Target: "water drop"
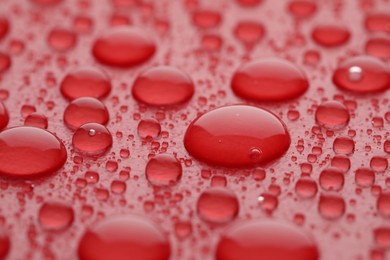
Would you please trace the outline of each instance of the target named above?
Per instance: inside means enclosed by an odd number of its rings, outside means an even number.
[[[268,214],[272,214],[273,211],[275,211],[279,204],[278,199],[275,195],[268,193],[262,193],[257,199],[258,203],[259,201],[260,206],[264,212],[265,211]]]
[[[358,186],[363,187],[370,187],[374,184],[375,180],[375,173],[372,169],[366,168],[360,168],[356,170],[355,175],[355,181]]]
[[[0,40],[2,40],[7,34],[9,30],[9,23],[7,18],[0,16]]]
[[[388,247],[390,246],[390,228],[381,226],[383,227],[381,227],[375,228],[373,231],[374,235],[374,239],[377,245]]]
[[[307,0],[293,0],[295,1],[291,1],[288,5],[288,10],[294,17],[299,18],[307,18],[313,15],[317,10],[317,6],[315,1]]]
[[[232,106],[225,106],[208,112],[202,115],[193,121],[187,129],[184,139],[184,145],[188,152],[197,159],[213,164],[231,167],[244,167],[253,166],[259,164],[264,164],[280,157],[288,148],[290,144],[290,137],[283,122],[270,112],[259,108],[245,105],[236,105]],[[262,152],[255,162],[250,152],[255,148]]]
[[[327,168],[322,171],[319,178],[319,182],[321,187],[325,190],[331,190],[338,191],[342,189],[344,185],[344,175],[339,169],[335,168]]]
[[[145,170],[146,177],[151,184],[157,186],[162,186],[173,185],[177,183],[180,179],[182,175],[182,167],[180,163],[177,159],[173,157],[168,155],[160,154],[150,159],[147,164]]]
[[[155,44],[148,35],[141,31],[131,27],[115,27],[96,40],[93,45],[92,53],[98,61],[106,65],[120,67],[128,67],[137,65],[145,62],[152,57],[156,50]]]
[[[385,32],[389,33],[390,31],[390,14],[377,12],[378,13],[371,13],[366,16],[364,23],[367,30],[371,32]]]
[[[109,77],[102,71],[96,68],[90,67],[85,67],[83,68],[77,69],[67,74],[62,81],[60,86],[62,95],[68,99],[72,100],[81,97],[93,97],[99,99],[106,97],[110,93],[111,89],[111,83]]]
[[[241,6],[246,7],[253,7],[258,5],[264,1],[262,0],[236,0],[236,2],[238,2]]]
[[[318,190],[316,182],[312,179],[307,177],[301,177],[297,182],[295,188],[296,193],[301,197],[304,198],[312,198],[316,195]]]
[[[159,136],[161,132],[161,126],[159,122],[157,120],[153,119],[144,119],[139,122],[137,129],[138,135],[142,138],[155,138]]]
[[[0,52],[0,74],[3,73],[8,70],[11,66],[11,59],[9,55],[3,52]]]
[[[235,260],[239,259],[252,260],[258,260],[260,256],[261,259],[274,260],[288,259],[291,260],[319,260],[319,250],[312,236],[299,228],[297,226],[273,220],[265,220],[257,219],[236,224],[227,229],[222,235],[217,246],[216,255],[216,260]]]
[[[344,199],[337,195],[328,194],[330,195],[321,194],[318,204],[318,208],[321,215],[322,216],[327,219],[334,220],[340,218],[345,212],[346,205]]]
[[[39,113],[35,112],[33,112],[26,117],[24,124],[26,126],[39,127],[37,128],[47,129],[48,125],[48,121],[47,117]]]
[[[87,155],[99,155],[105,153],[112,145],[112,137],[110,133],[106,127],[97,123],[88,123],[79,127],[75,132],[72,139],[72,143],[75,149],[80,152]]]
[[[235,28],[234,31],[235,36],[243,43],[251,46],[255,44],[261,40],[264,36],[265,32],[264,26],[260,23],[256,21],[240,21]]]
[[[170,256],[170,244],[163,232],[154,223],[150,222],[147,218],[133,215],[124,215],[122,216],[114,216],[98,222],[87,229],[81,238],[78,248],[78,256],[80,260],[122,260],[126,259],[149,260],[168,260]]]
[[[331,161],[331,166],[339,169],[344,172],[346,172],[350,169],[351,163],[349,158],[345,156],[341,155],[339,156],[334,156]]]
[[[180,221],[180,222],[175,223],[175,228],[174,226],[176,236],[180,239],[183,239],[191,235],[192,231],[192,226],[190,222],[184,222]]]
[[[390,193],[386,192],[381,194],[380,194],[377,200],[377,208],[380,213],[385,217],[390,217]]]
[[[109,115],[107,109],[103,103],[96,98],[88,97],[81,97],[83,98],[78,98],[72,101],[66,108],[64,114],[64,121],[67,126],[71,129],[76,129],[83,125],[87,123],[97,123],[103,125],[107,124],[109,119]]]
[[[35,177],[50,174],[60,169],[66,161],[67,157],[66,149],[60,140],[49,132],[39,128],[23,126],[7,129],[0,133],[0,174],[12,177]]]
[[[333,77],[333,81],[338,88],[355,92],[360,93],[367,93],[378,92],[383,91],[389,88],[390,84],[390,76],[389,71],[385,63],[379,59],[375,57],[369,56],[357,56],[348,59],[341,63],[338,67],[334,72]],[[351,76],[351,68],[355,68],[354,70],[359,67],[361,76]],[[360,78],[359,81],[355,79]]]
[[[76,35],[74,32],[67,29],[59,28],[55,28],[49,32],[48,38],[48,42],[50,46],[54,49],[58,51],[66,51],[72,49],[75,45],[77,40]]]
[[[0,259],[7,259],[7,257],[11,248],[11,242],[9,237],[8,234],[4,233],[1,233],[0,236]]]
[[[4,129],[8,124],[9,120],[9,115],[8,111],[2,102],[0,102],[0,131]]]
[[[61,203],[53,202],[47,202],[42,205],[39,211],[39,216],[38,218],[40,223],[44,229],[52,231],[56,231],[63,230],[69,227],[72,223],[74,219],[74,213],[73,209],[69,206]]]
[[[194,95],[194,84],[189,76],[175,67],[160,66],[158,67],[154,67],[140,74],[135,81],[133,85],[132,92],[134,98],[141,102],[151,105],[158,106],[165,106],[174,105],[186,102]]]
[[[339,154],[350,155],[354,153],[355,148],[355,144],[353,140],[351,138],[347,137],[337,137],[334,141],[333,145],[333,149],[335,153]]]
[[[221,22],[222,18],[220,14],[220,13],[217,12],[212,10],[198,10],[193,13],[192,19],[194,24],[198,27],[203,29],[208,28],[210,28],[218,26]]]
[[[30,0],[34,3],[38,5],[47,6],[55,5],[58,4],[64,0]]]
[[[219,187],[213,187],[203,192],[200,196],[197,203],[197,210],[200,217],[202,220],[212,223],[221,224],[232,221],[238,215],[239,209],[239,203],[237,198],[235,194],[231,191],[225,188]]]
[[[312,32],[312,37],[313,39],[316,43],[325,47],[336,47],[345,44],[350,38],[350,34],[349,29],[345,27],[340,25],[319,25],[314,28]]]
[[[379,172],[385,172],[387,170],[388,166],[388,162],[387,158],[380,156],[375,156],[371,158],[370,162],[370,166],[374,171]]]
[[[315,115],[315,119],[318,124],[323,127],[330,129],[336,130],[341,129],[348,125],[350,118],[349,112],[346,107],[342,104],[336,101],[329,101],[321,104],[317,109]]]
[[[235,94],[242,98],[258,101],[282,101],[296,98],[305,93],[309,86],[307,78],[303,71],[301,70],[295,65],[286,60],[275,58],[263,58],[261,59],[254,60],[240,67],[234,74],[232,79],[231,86]]]
[[[215,51],[220,49],[222,45],[223,41],[221,37],[217,35],[209,34],[207,34],[202,37],[202,45],[205,50],[211,51]]]
[[[366,53],[370,55],[375,56],[382,59],[390,59],[390,38],[386,37],[377,37],[369,39],[366,43],[365,48]]]

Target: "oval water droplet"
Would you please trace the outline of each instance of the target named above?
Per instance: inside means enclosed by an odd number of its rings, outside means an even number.
[[[8,125],[9,119],[9,115],[8,111],[2,102],[0,102],[0,130],[2,130]]]
[[[366,16],[364,23],[367,30],[371,32],[385,32],[389,33],[390,31],[390,14],[386,13],[376,12],[375,13],[371,13]]]
[[[106,65],[120,67],[128,67],[137,65],[145,62],[151,58],[156,51],[156,47],[154,43],[148,35],[141,31],[131,27],[115,27],[96,40],[93,45],[92,53],[98,61]]]
[[[38,5],[47,6],[55,5],[58,4],[64,0],[30,0],[34,3]]]
[[[9,235],[7,233],[3,233],[3,231],[0,235],[0,259],[7,259],[7,257],[11,248],[11,243]]]
[[[386,64],[378,58],[370,56],[357,56],[348,59],[343,62],[338,66],[333,75],[333,81],[338,88],[355,92],[360,93],[367,93],[384,91],[390,87],[390,74]],[[351,75],[351,69],[356,71],[356,68],[361,68],[358,69],[360,76]],[[357,72],[352,73],[353,74]]]
[[[351,35],[349,31],[346,27],[339,25],[319,25],[314,28],[312,32],[312,37],[315,42],[320,45],[326,47],[336,47],[344,44],[348,42],[349,40]]]
[[[295,1],[291,1],[288,5],[288,10],[294,17],[299,18],[307,18],[313,15],[317,10],[317,5],[315,1],[309,0],[293,0]]]
[[[256,21],[240,21],[237,25],[234,30],[234,33],[237,38],[238,39],[245,44],[250,45],[252,45],[258,42],[263,38],[265,33],[265,29],[263,25],[260,23]]]
[[[5,53],[0,51],[0,74],[3,73],[8,70],[11,66],[11,59],[9,55]]]
[[[238,215],[239,209],[239,202],[236,195],[231,191],[225,188],[219,187],[213,187],[203,192],[200,196],[197,203],[197,211],[201,219],[208,222],[212,223],[221,224],[232,221]]]
[[[45,202],[41,207],[39,211],[39,216],[38,218],[40,223],[44,229],[52,231],[56,231],[63,230],[69,227],[72,223],[74,219],[74,213],[73,208],[69,206],[61,203],[53,202]]]
[[[37,128],[47,129],[48,125],[48,121],[47,117],[39,113],[35,112],[33,112],[26,117],[24,124],[26,126],[39,127]]]
[[[7,34],[9,30],[9,23],[7,18],[0,16],[0,40],[2,40]]]
[[[338,191],[342,189],[344,185],[344,175],[339,169],[335,168],[328,168],[321,171],[319,179],[320,186],[325,190],[327,190],[332,191],[330,190]]]
[[[93,97],[99,99],[106,97],[110,93],[111,89],[111,83],[109,77],[102,71],[96,68],[90,67],[83,68],[77,69],[67,74],[62,81],[61,86],[60,85],[62,95],[68,99],[72,100],[81,97]]]
[[[335,153],[339,154],[350,155],[354,153],[355,147],[355,142],[349,137],[337,137],[334,141],[333,145],[333,149]]]
[[[388,59],[390,59],[390,38],[388,37],[375,37],[370,39],[366,42],[365,49],[366,53],[370,55],[375,56],[379,58],[387,60]]]
[[[48,42],[50,46],[54,49],[58,51],[66,51],[71,49],[75,46],[77,39],[76,34],[72,31],[67,29],[59,28],[55,28],[49,32],[48,38]]]
[[[180,179],[182,175],[182,167],[180,163],[177,159],[173,157],[168,155],[160,154],[150,159],[147,164],[145,170],[146,178],[152,185],[159,186],[175,185]]]
[[[67,126],[71,129],[76,129],[83,125],[87,123],[97,123],[103,125],[107,124],[109,119],[109,115],[107,109],[104,104],[97,99],[90,97],[81,97],[83,98],[78,98],[72,101],[66,108],[64,114],[64,121]]]
[[[95,224],[86,230],[81,239],[78,248],[78,256],[80,260],[105,260],[109,259],[114,260],[134,259],[141,260],[168,260],[170,256],[170,244],[163,232],[154,223],[150,222],[147,218],[133,215],[123,215],[110,217]]]
[[[279,260],[283,259],[296,260],[319,260],[319,250],[315,241],[312,236],[296,226],[289,224],[272,220],[260,220],[258,219],[236,224],[229,228],[223,233],[217,246],[216,255],[216,260],[235,260],[239,259],[252,260],[264,259],[271,260]]]
[[[192,20],[193,18],[193,23],[198,27],[203,29],[208,28],[216,27],[217,26],[221,23],[222,17],[220,13],[216,11],[212,10],[198,10],[193,13]]]
[[[99,155],[105,153],[112,145],[112,137],[110,133],[106,127],[97,123],[87,123],[78,128],[75,132],[72,139],[72,143],[75,149],[80,152],[87,155]]]
[[[67,158],[67,152],[62,142],[56,137],[49,132],[39,128],[23,126],[7,129],[0,133],[0,174],[11,177],[35,177],[50,174],[60,169],[64,164]]]
[[[262,0],[236,0],[236,2],[238,2],[241,6],[246,7],[253,7],[258,5],[264,1]]]
[[[254,60],[242,66],[234,73],[231,86],[236,95],[242,98],[258,101],[281,101],[296,98],[305,93],[309,86],[307,78],[303,71],[301,70],[295,65],[286,60],[275,58],[265,58]]]
[[[305,177],[306,178],[300,178],[297,182],[295,188],[296,193],[301,197],[304,198],[312,198],[316,195],[318,190],[316,182],[313,179]]]
[[[366,168],[360,168],[356,170],[355,175],[355,181],[358,186],[363,187],[370,187],[374,184],[375,180],[375,173],[372,169]]]
[[[377,208],[380,214],[385,217],[390,217],[390,193],[388,192],[383,192],[385,193],[380,194],[377,200]]]
[[[188,75],[174,67],[162,66],[154,67],[140,74],[134,82],[132,90],[132,96],[139,101],[149,105],[160,106],[166,106],[179,104],[188,101],[194,95],[194,85],[191,79]]]
[[[323,127],[330,129],[336,130],[341,129],[348,125],[350,118],[349,112],[346,107],[342,104],[336,101],[329,101],[321,104],[317,109],[315,115],[315,119],[318,124]]]
[[[244,167],[253,166],[259,164],[265,164],[283,155],[289,147],[290,143],[290,137],[283,122],[270,112],[256,107],[244,105],[235,105],[231,106],[224,106],[208,112],[195,119],[187,129],[184,139],[184,146],[191,155],[200,160],[209,163],[223,166],[234,167]],[[251,155],[253,148],[257,149],[261,152],[261,156],[254,161]]]
[[[321,215],[322,216],[327,219],[334,220],[340,218],[345,212],[346,205],[344,200],[341,196],[334,194],[322,194],[320,197],[318,204],[318,208]]]
[[[144,119],[139,122],[137,129],[138,135],[142,138],[155,138],[159,136],[161,132],[161,126],[159,122],[157,120],[153,119]]]

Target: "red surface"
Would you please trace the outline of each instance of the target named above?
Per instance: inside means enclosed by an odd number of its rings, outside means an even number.
[[[6,109],[0,111],[1,127],[11,128],[0,133],[0,227],[0,258],[6,255],[12,259],[105,259],[109,256],[128,259],[129,248],[134,247],[139,255],[161,259],[236,259],[251,250],[285,258],[283,254],[300,259],[388,259],[390,203],[388,168],[390,109],[388,96],[390,63],[389,56],[390,0],[328,0],[308,1],[234,0],[0,0],[0,98]],[[310,87],[287,99],[270,102],[235,94],[231,85],[233,74],[251,61],[271,57],[287,60],[306,75]],[[273,131],[268,122],[254,115],[241,124],[234,120],[235,113],[209,121],[220,131],[241,140],[233,145],[229,136],[226,147],[200,139],[193,142],[200,154],[209,153],[206,157],[197,156],[184,146],[184,137],[189,125],[200,115],[205,116],[216,108],[236,104],[252,105],[271,112],[286,125],[292,144],[281,147],[279,141],[267,143],[267,147],[252,147],[247,136]],[[135,99],[132,93],[133,85],[139,75],[158,66],[170,66],[187,75],[194,86],[178,104],[144,104],[145,100]],[[68,128],[64,121],[64,112],[72,100],[84,96],[99,98],[109,113],[107,126],[91,124],[76,131]],[[145,175],[146,166],[157,153],[169,156],[154,173],[155,186]],[[12,135],[13,127],[27,125],[46,129],[49,133],[42,129]],[[175,94],[170,87],[160,97],[171,101]],[[265,238],[247,227],[247,223],[270,235]],[[55,136],[62,141],[67,151],[66,163],[64,156]],[[237,166],[237,157],[239,162],[255,158],[255,162]],[[278,152],[267,159],[267,149]],[[30,178],[38,174],[45,174],[43,179]],[[314,28],[329,28],[316,33]],[[231,156],[237,150],[242,157]],[[79,115],[75,114],[74,122],[79,122]],[[334,31],[335,25],[344,29]]]

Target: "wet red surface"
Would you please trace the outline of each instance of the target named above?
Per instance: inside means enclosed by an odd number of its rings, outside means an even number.
[[[390,180],[388,173],[390,108],[388,94],[390,83],[390,0],[284,0],[175,0],[0,0],[0,99],[4,106],[0,107],[0,259],[187,259],[226,260],[248,258],[273,260],[288,259],[372,259],[388,259],[390,228]]]

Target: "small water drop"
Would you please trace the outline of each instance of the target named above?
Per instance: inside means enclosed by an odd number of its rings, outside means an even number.
[[[140,74],[135,81],[132,88],[132,94],[137,100],[149,105],[158,106],[166,106],[175,105],[186,102],[191,99],[194,93],[194,85],[190,77],[185,73],[175,67],[161,66],[154,67]]]
[[[235,260],[239,259],[252,260],[258,260],[260,256],[261,259],[274,260],[288,259],[291,260],[319,260],[319,250],[315,241],[311,235],[294,225],[272,220],[257,219],[255,220],[247,221],[236,224],[224,231],[217,246],[216,253],[216,260]]]
[[[215,187],[207,190],[202,193],[199,198],[197,204],[197,210],[200,217],[204,220],[208,222],[214,223],[221,224],[232,221],[238,215],[239,209],[239,203],[237,198],[235,194],[231,191],[225,188],[219,187]]]
[[[182,167],[180,163],[177,159],[173,157],[168,155],[160,154],[150,159],[147,164],[145,170],[146,178],[152,185],[159,186],[175,185],[180,179],[182,175]]]
[[[322,194],[320,197],[318,204],[318,208],[321,215],[322,216],[327,219],[334,220],[339,218],[345,213],[346,205],[344,200],[341,196],[337,195],[329,194]]]
[[[169,260],[171,252],[170,244],[163,232],[154,223],[150,222],[147,218],[133,215],[125,215],[121,216],[113,216],[96,223],[86,230],[81,239],[78,248],[78,256],[80,260],[108,260],[137,259]]]
[[[72,71],[67,74],[62,81],[60,85],[60,89],[63,96],[71,100],[82,97],[93,97],[99,99],[106,97],[111,91],[111,83],[109,78],[102,70],[92,67],[84,67]]]
[[[117,27],[112,29],[104,34],[94,42],[92,52],[95,58],[100,62],[106,65],[118,67],[128,67],[137,65],[145,62],[153,56],[156,50],[156,46],[149,36],[143,31],[127,26]]]
[[[338,88],[355,92],[360,93],[371,93],[384,91],[390,87],[390,74],[388,69],[385,63],[379,59],[375,57],[371,56],[357,56],[348,59],[341,63],[338,67],[334,72],[333,77],[333,81]],[[353,67],[355,71],[351,80],[351,75],[350,71]],[[356,74],[362,74],[361,76],[355,76],[357,70],[362,72]],[[359,80],[355,79],[359,78]]]
[[[293,99],[298,97],[305,93],[309,86],[308,80],[304,72],[294,64],[286,60],[275,58],[264,58],[260,59],[257,59],[243,65],[235,72],[232,79],[231,86],[235,94],[242,98],[258,101],[264,101],[268,102],[273,101],[281,101]]]
[[[72,139],[72,143],[76,150],[84,154],[89,155],[99,155],[105,153],[112,145],[112,137],[110,133],[106,127],[97,123],[88,123],[79,127],[75,132]]]
[[[350,118],[349,112],[346,107],[342,104],[336,101],[329,101],[321,104],[317,109],[315,113],[315,119],[318,124],[325,128],[330,129],[336,130],[341,129],[347,126],[349,122]]]
[[[108,111],[104,104],[96,98],[88,97],[82,97],[74,100],[66,107],[64,114],[64,121],[67,126],[71,129],[76,129],[83,125],[87,123],[97,123],[103,125],[107,124],[109,117]]]
[[[73,209],[69,206],[61,203],[51,202],[47,202],[42,205],[39,211],[39,221],[43,228],[47,230],[54,231],[64,230],[69,227],[72,223],[74,219],[74,213]]]

